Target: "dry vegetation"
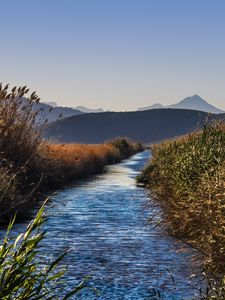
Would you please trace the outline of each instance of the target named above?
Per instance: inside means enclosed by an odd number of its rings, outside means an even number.
[[[44,157],[46,162],[44,174],[45,174],[44,182],[47,182],[47,187],[56,186],[66,182],[72,179],[80,179],[92,174],[96,174],[103,171],[105,165],[117,163],[133,154],[134,154],[142,150],[142,146],[140,144],[134,143],[124,138],[116,138],[118,139],[101,144],[92,145],[86,144],[46,144],[42,145],[42,157]]]
[[[213,126],[205,126],[204,130],[200,133],[187,136],[172,142],[168,141],[152,148],[153,154],[153,158],[150,163],[142,173],[138,180],[148,186],[151,192],[151,196],[161,205],[164,223],[171,234],[192,245],[203,253],[205,258],[204,265],[205,270],[214,278],[219,279],[222,284],[217,291],[211,291],[215,297],[211,299],[224,299],[225,295],[224,283],[225,277],[225,126],[221,125]]]
[[[0,190],[0,220],[2,221],[12,215],[15,211],[19,212],[22,217],[27,214],[28,207],[33,205],[33,201],[40,198],[45,191],[51,188],[56,188],[63,184],[69,180],[101,172],[106,164],[117,162],[136,152],[141,150],[141,146],[123,138],[119,138],[113,141],[100,145],[53,145],[43,141],[41,137],[42,128],[47,121],[47,118],[39,118],[44,108],[40,108],[38,111],[34,110],[35,104],[40,101],[34,92],[28,97],[29,89],[26,87],[15,87],[10,90],[8,86],[4,86],[0,85]]]

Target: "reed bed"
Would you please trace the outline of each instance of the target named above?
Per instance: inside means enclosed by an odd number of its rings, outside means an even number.
[[[225,274],[225,125],[219,124],[214,126],[206,125],[203,131],[183,137],[174,141],[168,141],[152,147],[153,157],[149,164],[143,171],[138,180],[150,189],[151,196],[159,203],[162,209],[162,219],[165,226],[171,234],[188,243],[200,251],[204,257],[204,268],[213,278],[217,278],[222,283],[223,297],[225,297],[225,290],[224,286]],[[217,297],[212,299],[225,299]]]
[[[49,144],[45,143],[42,148],[42,157],[46,160],[45,169],[45,177],[44,181],[47,182],[47,186],[56,186],[71,180],[83,178],[93,174],[97,174],[103,172],[105,165],[117,163],[133,154],[134,154],[142,150],[142,146],[127,139],[123,138],[117,138],[117,139],[101,144],[92,145],[86,144]]]

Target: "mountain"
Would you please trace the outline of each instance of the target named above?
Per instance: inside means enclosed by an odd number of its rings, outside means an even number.
[[[173,105],[167,106],[170,108],[188,109],[192,109],[206,112],[218,114],[220,113],[224,113],[224,111],[217,108],[210,104],[198,95],[193,95],[193,96],[185,98],[178,103]]]
[[[161,104],[155,104],[155,105],[137,109],[140,110],[145,110],[157,108],[164,108],[183,109],[188,109],[201,111],[209,113],[213,113],[217,114],[224,113],[224,111],[220,109],[219,109],[214,106],[210,104],[198,95],[194,95],[190,97],[188,97],[175,104],[170,105],[166,106],[162,106]]]
[[[157,142],[166,139],[185,134],[194,130],[202,128],[208,117],[208,121],[224,117],[225,115],[208,115],[207,113],[194,110],[178,109],[153,109],[153,110],[130,112],[107,112],[96,114],[85,114],[71,117],[57,121],[48,125],[45,131],[45,138],[58,142],[67,143],[100,143],[119,136],[125,136],[137,141],[148,143]]]
[[[87,113],[95,113],[104,112],[104,110],[102,108],[92,109],[82,106],[78,106],[74,108],[82,112]]]

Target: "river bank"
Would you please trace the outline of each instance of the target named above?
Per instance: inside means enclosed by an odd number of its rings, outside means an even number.
[[[151,196],[160,206],[162,210],[162,222],[170,234],[178,238],[191,245],[203,254],[204,260],[203,270],[207,273],[207,278],[214,278],[217,282],[217,287],[211,282],[209,299],[214,296],[218,299],[224,299],[225,293],[224,285],[225,267],[225,213],[224,209],[225,181],[225,129],[223,125],[216,126],[206,126],[202,132],[196,133],[176,140],[171,142],[169,141],[152,147],[153,157],[149,164],[138,178],[138,182],[143,184],[149,188]]]
[[[85,178],[92,175],[102,173],[106,165],[118,163],[122,160],[127,158],[136,153],[143,150],[140,144],[131,142],[126,139],[119,138],[103,144],[96,145],[74,144],[67,145],[42,143],[40,149],[37,153],[38,157],[34,168],[24,171],[19,171],[10,174],[14,181],[7,181],[7,175],[9,170],[6,165],[1,174],[3,186],[1,186],[2,195],[0,204],[1,218],[2,221],[7,220],[16,213],[18,221],[29,216],[29,212],[34,207],[36,202],[44,199],[46,195],[62,187],[68,182]],[[27,188],[21,188],[20,182],[23,182],[23,175],[27,176],[26,180]],[[14,193],[12,194],[12,189]]]

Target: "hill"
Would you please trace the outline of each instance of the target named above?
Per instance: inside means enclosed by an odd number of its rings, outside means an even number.
[[[101,108],[93,109],[82,106],[78,106],[74,108],[82,112],[87,113],[96,113],[103,112],[105,111]]]
[[[199,96],[198,95],[194,95],[190,97],[187,97],[179,102],[178,103],[166,106],[164,106],[159,103],[154,104],[150,106],[139,108],[138,107],[138,111],[140,111],[152,109],[166,108],[183,109],[196,110],[205,112],[209,113],[213,113],[217,114],[224,113],[224,111],[215,107]]]
[[[43,103],[39,103],[38,107],[41,108],[42,106],[43,110],[42,115],[47,117],[49,123],[52,122],[53,122],[59,119],[59,115],[61,120],[62,119],[69,117],[83,114],[83,112],[79,111],[79,110],[68,107],[56,106],[58,107],[53,107],[49,105],[47,105]]]
[[[165,108],[162,104],[158,103],[156,103],[150,106],[144,107],[142,107],[138,108],[137,111],[141,111],[153,109],[158,109]]]
[[[203,127],[208,117],[209,121],[220,118],[225,115],[210,115],[204,112],[192,110],[174,109],[154,109],[154,110],[130,112],[107,112],[95,114],[84,114],[60,120],[48,125],[45,132],[45,137],[59,142],[68,143],[72,143],[76,142],[83,143],[99,143],[120,136],[125,136],[137,141],[148,143],[156,142],[161,140],[170,138],[188,133]]]
[[[75,107],[66,107],[67,109],[70,108],[74,110],[79,111],[85,113],[96,113],[103,112],[105,111],[101,108],[90,108],[82,106],[77,106]],[[61,107],[59,106],[58,106],[56,102],[52,101],[49,101],[45,102],[42,103],[49,105],[53,107]],[[63,108],[62,106],[61,108]]]

